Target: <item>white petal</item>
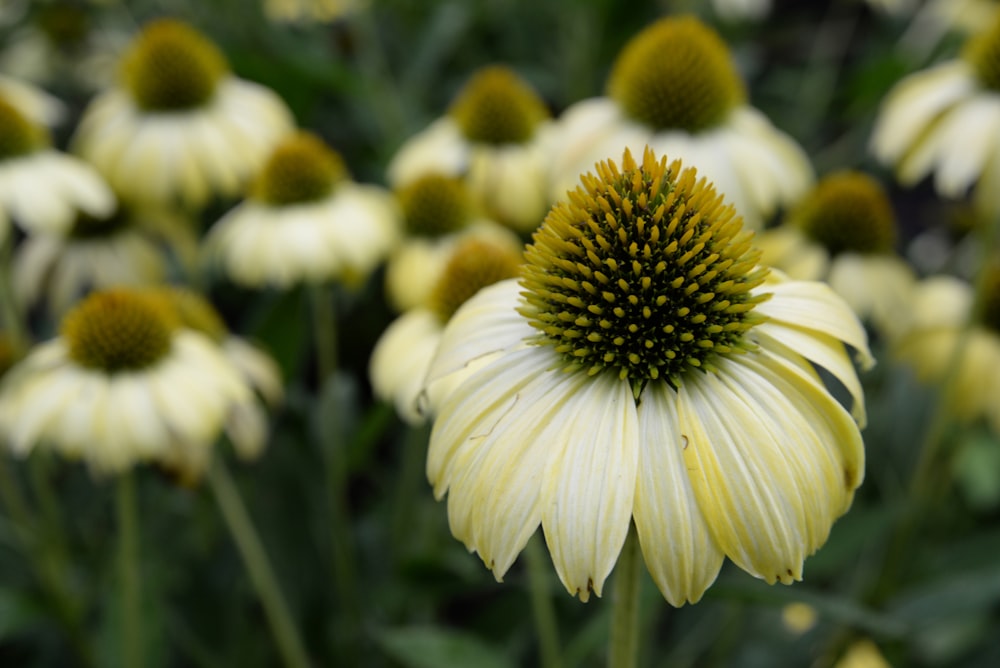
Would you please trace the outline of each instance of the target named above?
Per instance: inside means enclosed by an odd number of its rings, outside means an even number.
[[[560,430],[560,441],[553,444],[543,476],[542,504],[542,525],[556,571],[567,590],[586,601],[591,591],[600,597],[604,582],[614,566],[629,529],[634,503],[638,458],[638,419],[630,385],[611,372],[604,372],[593,377],[565,399],[567,403],[559,418],[566,426]]]
[[[689,444],[682,434],[677,413],[677,394],[666,383],[653,382],[644,389],[638,409],[639,427],[639,462],[634,517],[641,547],[649,571],[664,597],[674,606],[697,602],[715,579],[721,567],[724,555],[712,538],[695,498],[682,452]]]

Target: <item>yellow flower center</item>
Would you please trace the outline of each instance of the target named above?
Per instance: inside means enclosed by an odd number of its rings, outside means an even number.
[[[218,83],[228,73],[228,65],[223,53],[200,33],[182,22],[170,19],[161,19],[149,23],[129,47],[122,61],[121,74],[124,85],[140,108],[150,111],[177,111],[200,107],[211,99]]]
[[[745,88],[731,61],[728,49],[718,34],[694,17],[664,18],[640,32],[624,47],[613,66],[608,83],[608,93],[631,118],[657,129],[681,129],[693,133],[716,126],[722,122],[730,111],[746,100]]]
[[[299,132],[282,141],[273,151],[268,160],[250,187],[250,197],[266,203],[279,206],[306,203],[323,199],[331,193],[338,182],[348,178],[348,172],[341,156],[316,135],[308,132]]]
[[[78,211],[72,227],[69,233],[70,238],[80,240],[106,238],[110,237],[129,226],[129,218],[122,208],[118,207],[110,214],[102,217],[92,216],[82,211]]]
[[[198,293],[186,288],[174,286],[164,286],[150,290],[151,297],[161,300],[165,308],[172,316],[177,326],[196,331],[204,334],[216,342],[222,342],[228,336],[228,329],[219,313],[207,299]]]
[[[10,340],[0,331],[0,378],[13,366],[17,358],[15,348]]]
[[[173,329],[170,316],[156,300],[140,292],[126,289],[116,289],[93,293],[67,314],[62,323],[62,335],[67,344],[70,357],[81,366],[111,373],[143,369],[155,364],[169,353]]]
[[[789,215],[790,222],[800,228],[811,238],[822,245],[832,254],[844,252],[873,253],[883,253],[891,251],[896,239],[896,222],[891,203],[879,182],[867,174],[851,171],[844,171],[831,174],[823,178]]]
[[[983,86],[992,90],[1000,91],[1000,16],[990,28],[970,38],[967,42],[963,52],[963,57],[970,63]]]
[[[33,122],[12,105],[0,97],[0,160],[16,157],[32,153],[48,144],[48,134],[45,128]]]
[[[500,66],[491,66],[479,70],[467,83],[453,103],[449,112],[458,124],[469,141],[493,144],[524,143],[531,139],[538,124],[550,116],[548,108],[530,85],[508,68]]]
[[[438,237],[459,230],[470,221],[472,214],[472,199],[463,181],[458,178],[435,173],[428,173],[416,179],[397,191],[396,195],[402,211],[407,232],[413,236]]]
[[[768,269],[756,266],[760,253],[751,246],[752,233],[743,230],[742,221],[711,185],[690,168],[682,170],[679,160],[669,164],[647,148],[640,167],[626,150],[621,171],[610,159],[597,165],[597,174],[586,174],[568,201],[555,204],[526,250],[522,284],[526,291],[522,313],[539,332],[539,342],[552,345],[570,367],[592,374],[614,368],[622,379],[629,379],[636,397],[648,381],[662,378],[676,386],[691,369],[715,370],[714,358],[754,348],[744,334],[764,318],[751,310],[770,296],[750,293],[765,280]]]
[[[518,276],[523,259],[522,255],[505,246],[479,239],[470,239],[465,240],[456,247],[450,259],[432,291],[430,298],[431,310],[438,315],[442,323],[446,323],[463,304],[481,289],[500,281]]]

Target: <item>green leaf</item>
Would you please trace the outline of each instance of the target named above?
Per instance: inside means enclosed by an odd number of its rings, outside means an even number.
[[[7,589],[0,589],[0,640],[24,633],[45,620],[45,615],[36,600],[24,592]]]
[[[378,643],[387,654],[408,668],[465,668],[469,666],[480,668],[514,668],[515,663],[500,651],[490,646],[472,635],[460,632],[430,627],[412,627],[386,630],[378,634]]]

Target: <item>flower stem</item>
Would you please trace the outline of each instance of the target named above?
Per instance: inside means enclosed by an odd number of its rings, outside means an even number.
[[[429,435],[429,424],[409,427],[402,445],[402,459],[395,489],[391,520],[391,539],[393,547],[392,553],[399,560],[405,555],[408,544],[412,544],[412,521],[421,482],[424,478],[424,474]]]
[[[121,607],[120,612],[121,619],[122,665],[126,668],[139,668],[144,665],[142,651],[141,604],[138,528],[136,508],[136,498],[134,477],[130,470],[120,475],[117,482],[117,511],[119,535],[119,555]]]
[[[308,287],[313,315],[314,337],[315,352],[317,361],[317,386],[322,389],[323,385],[332,377],[338,367],[338,335],[333,290],[326,284],[315,284]]]
[[[269,623],[284,664],[289,668],[306,668],[310,665],[304,647],[279,586],[267,555],[236,487],[222,460],[218,457],[209,469],[209,482],[227,526],[235,542]]]
[[[0,456],[0,497],[10,518],[18,545],[25,557],[35,570],[35,575],[52,603],[81,666],[93,666],[93,653],[88,636],[84,628],[82,601],[65,586],[68,567],[65,551],[40,532],[38,520],[28,505],[20,486],[10,469],[7,456]]]
[[[12,284],[11,259],[13,243],[12,236],[9,232],[7,238],[0,242],[0,324],[5,329],[16,358],[24,351],[28,344],[28,336],[22,317],[21,311],[17,305],[11,288]]]
[[[612,618],[610,636],[609,668],[633,668],[637,665],[638,653],[639,580],[641,564],[641,558],[635,526],[632,523],[617,563],[612,601]]]
[[[527,542],[524,553],[526,558],[532,609],[534,614],[536,630],[538,637],[542,668],[559,668],[562,664],[557,621],[549,585],[551,568],[546,557],[546,552],[541,543],[541,537],[537,534]]]

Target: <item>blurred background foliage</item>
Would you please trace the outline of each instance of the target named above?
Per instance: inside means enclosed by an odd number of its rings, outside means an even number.
[[[724,35],[748,84],[751,102],[805,147],[818,173],[857,167],[881,175],[894,200],[906,242],[927,228],[945,229],[961,215],[924,185],[902,191],[868,154],[867,140],[882,95],[902,76],[956,51],[952,37],[923,50],[900,46],[906,23],[876,12],[861,0],[779,0],[766,21],[724,23],[699,0],[617,2],[613,0],[376,0],[332,25],[277,25],[251,0],[137,0],[96,3],[6,0],[0,41],[60,6],[73,6],[82,31],[129,33],[154,16],[182,17],[218,42],[238,75],[270,86],[288,102],[301,126],[316,131],[343,155],[356,180],[385,184],[385,165],[401,142],[440,115],[472,71],[491,62],[509,64],[535,86],[555,114],[579,99],[600,94],[614,55],[637,30],[668,12],[696,12]],[[249,292],[215,278],[207,289],[233,330],[262,344],[280,363],[288,386],[287,404],[273,416],[273,436],[264,457],[252,465],[232,464],[235,478],[265,544],[315,666],[532,666],[540,663],[524,555],[501,584],[449,534],[444,504],[435,502],[422,472],[428,429],[407,429],[388,405],[372,400],[366,364],[376,338],[392,318],[378,272],[361,289],[337,293],[339,371],[331,378],[316,377],[307,291]],[[850,512],[838,521],[826,546],[806,563],[805,581],[789,587],[765,585],[728,564],[701,604],[671,609],[643,574],[641,666],[834,666],[858,640],[872,640],[892,666],[1000,666],[1000,465],[996,435],[980,427],[959,429],[937,414],[935,390],[918,386],[909,371],[884,360],[864,377],[869,412],[867,477]],[[108,481],[96,480],[81,467],[38,452],[26,461],[7,461],[0,487],[23,489],[31,535],[23,535],[8,514],[0,518],[0,666],[33,666],[119,666],[113,490]],[[149,666],[276,666],[280,661],[258,602],[208,488],[181,488],[153,469],[138,472],[145,654]],[[608,597],[583,604],[565,594],[550,569],[544,583],[554,602],[564,667],[604,665],[608,629]],[[946,461],[931,463],[934,503],[914,499],[910,481],[927,438],[944,438]],[[47,88],[69,104],[74,120],[91,94],[69,78],[56,78]],[[352,556],[354,575],[334,574],[330,565],[339,549]],[[813,625],[796,625],[793,603],[806,603],[816,616]],[[345,451],[346,470],[329,470],[326,447]],[[346,497],[349,517],[331,517],[332,495]],[[56,45],[71,52],[73,31],[63,24]],[[202,222],[212,223],[233,202],[217,202]],[[54,578],[72,595],[52,597]]]

